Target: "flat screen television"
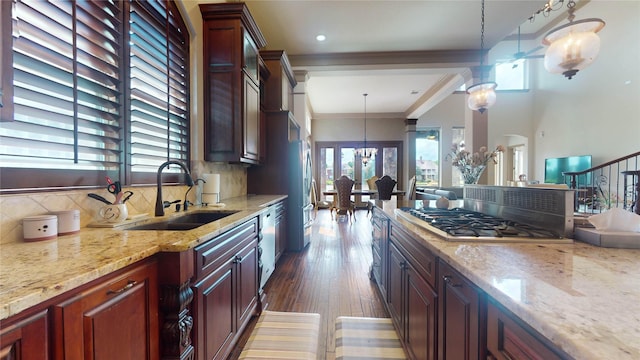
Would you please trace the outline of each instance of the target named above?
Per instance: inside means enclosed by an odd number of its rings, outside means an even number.
[[[570,185],[570,177],[564,178],[563,172],[576,172],[585,170],[591,168],[591,155],[584,155],[580,156],[574,156],[559,158],[553,158],[545,159],[545,183],[560,184],[565,184]],[[580,176],[577,180],[579,185],[580,184],[586,185],[591,183],[591,175],[589,172],[588,174]]]

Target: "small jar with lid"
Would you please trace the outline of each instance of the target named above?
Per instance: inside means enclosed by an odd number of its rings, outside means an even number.
[[[56,215],[38,215],[34,216],[30,216],[23,218],[23,239],[28,242],[37,241],[56,239],[58,235],[58,219]]]
[[[58,219],[58,235],[69,235],[74,234],[79,232],[80,228],[80,211],[76,209],[70,210],[56,211],[51,213],[56,215]]]

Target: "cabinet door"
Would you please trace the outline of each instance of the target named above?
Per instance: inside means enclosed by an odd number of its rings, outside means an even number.
[[[234,262],[235,262],[237,274],[237,320],[238,328],[244,328],[257,308],[258,292],[259,285],[258,276],[258,266],[257,239],[236,255]]]
[[[276,216],[276,263],[282,254],[286,250],[287,242],[287,231],[286,210],[286,206],[284,202],[282,202],[277,205]]]
[[[387,272],[387,262],[388,230],[388,220],[381,216],[377,215],[378,212],[374,210],[372,217],[372,249],[373,253],[372,276],[375,280],[383,297],[383,300],[386,300],[387,294],[387,280],[386,276]]]
[[[411,358],[416,359],[433,360],[436,358],[437,326],[437,294],[425,280],[409,265],[406,270],[407,286],[406,334],[405,339],[406,346]]]
[[[439,295],[440,300],[439,321],[439,342],[438,347],[439,359],[458,359],[473,360],[486,358],[486,350],[485,311],[485,303],[484,298],[475,286],[447,264],[439,261],[440,290]]]
[[[49,352],[48,311],[45,310],[10,325],[6,325],[4,321],[0,327],[0,360],[44,360],[49,359]]]
[[[117,277],[80,293],[66,302],[54,307],[56,324],[61,324],[61,328],[57,327],[58,339],[63,339],[62,347],[57,349],[56,356],[62,359],[94,359],[98,360],[125,359],[159,359],[158,299],[157,270],[155,262],[137,266]]]
[[[236,319],[233,306],[235,302],[234,287],[235,265],[232,258],[229,261],[211,273],[202,280],[194,285],[194,317],[196,321],[195,333],[197,348],[196,358],[199,360],[222,359],[226,358],[231,343],[236,333]]]
[[[260,159],[260,108],[259,104],[260,98],[259,88],[248,75],[243,74],[243,158],[256,162]]]
[[[404,290],[404,269],[406,266],[406,261],[395,246],[391,242],[389,245],[389,265],[388,269],[389,273],[388,283],[387,306],[390,314],[398,330],[399,330],[401,339],[404,339],[405,333],[405,324],[403,315],[404,311],[404,298],[403,294]]]

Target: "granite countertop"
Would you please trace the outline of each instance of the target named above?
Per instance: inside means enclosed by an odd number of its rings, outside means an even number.
[[[515,314],[569,355],[577,359],[640,359],[640,250],[603,248],[576,241],[572,244],[496,244],[444,241],[439,237],[395,215],[395,209],[400,206],[415,206],[413,201],[396,202],[392,200],[375,202],[391,219],[424,240],[426,246],[509,310]]]
[[[168,218],[186,214],[169,212],[163,217],[152,217],[128,222],[125,226],[113,228],[82,228],[78,234],[61,236],[54,240],[35,242],[19,242],[3,244],[0,253],[0,319],[5,319],[39,303],[160,252],[175,252],[186,251],[259,214],[268,206],[287,197],[279,195],[256,195],[225,199],[226,206],[217,208],[192,207],[189,212],[208,210],[238,211],[222,219],[191,230],[184,231],[124,230],[125,227],[164,220]]]

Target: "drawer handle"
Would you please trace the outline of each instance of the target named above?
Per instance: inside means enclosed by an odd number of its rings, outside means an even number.
[[[448,284],[453,287],[462,287],[462,284],[456,284],[452,282],[453,277],[449,275],[444,275],[443,278],[444,281]]]
[[[119,294],[124,292],[131,288],[136,284],[137,284],[137,281],[133,280],[128,280],[127,284],[120,289],[118,290],[113,290],[109,289],[107,292],[107,295]]]
[[[236,255],[233,261],[235,263],[239,263],[243,261],[243,257],[242,257],[238,255],[237,257]]]

